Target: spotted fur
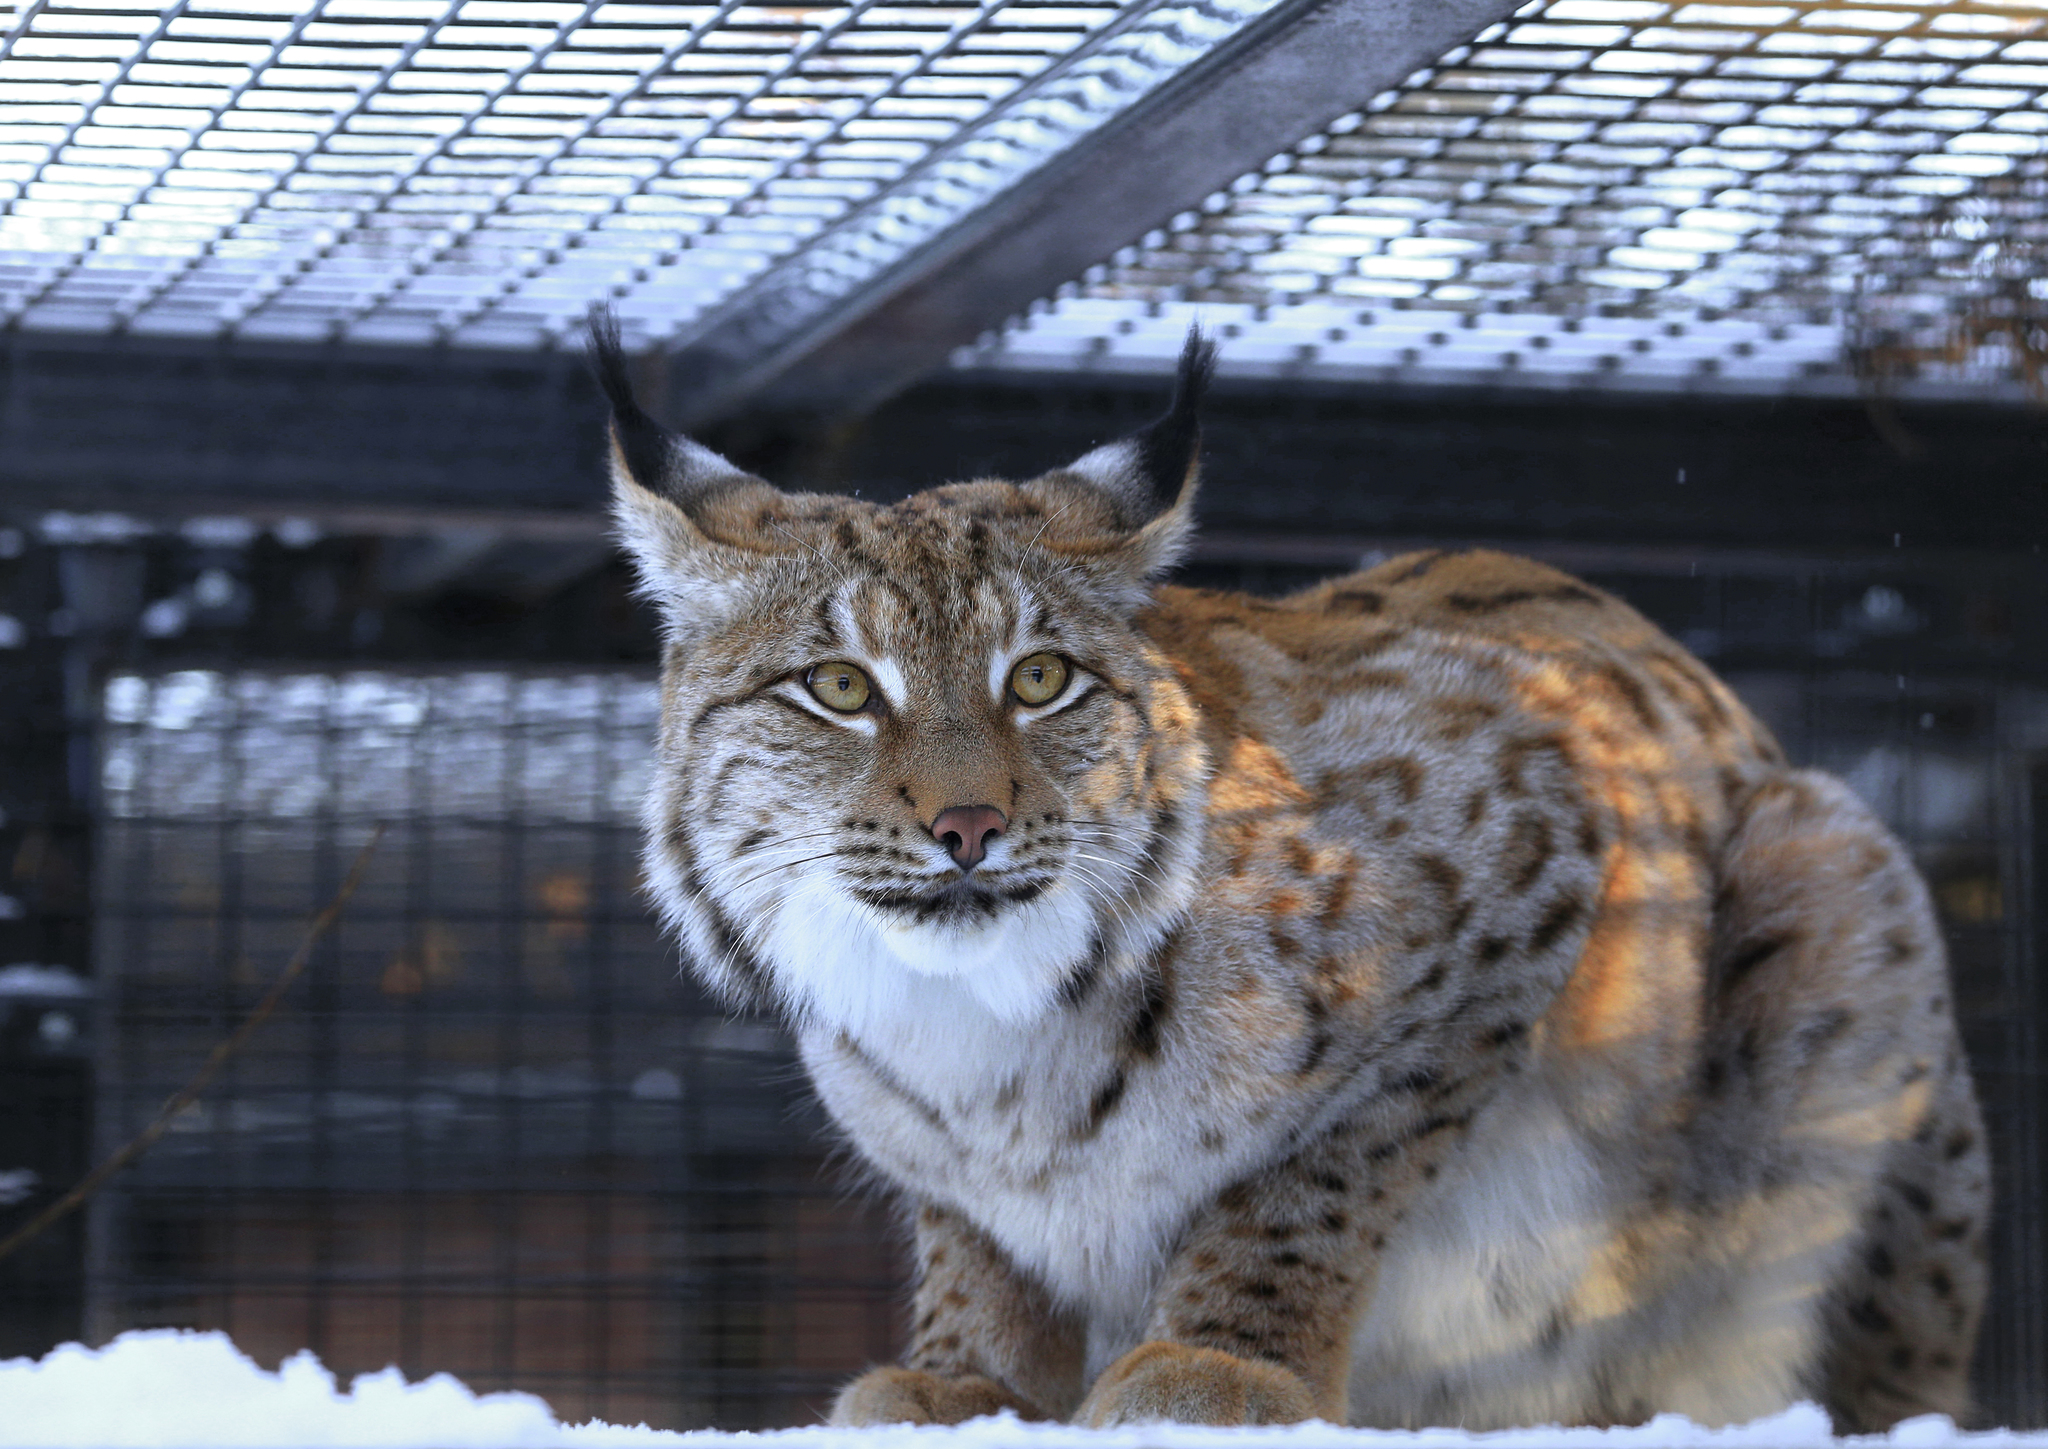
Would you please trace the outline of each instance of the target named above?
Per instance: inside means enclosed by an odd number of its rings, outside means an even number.
[[[1836,782],[1789,768],[1770,737],[1708,671],[1618,600],[1538,564],[1489,553],[1411,555],[1279,602],[1154,586],[1187,532],[1205,348],[1191,343],[1174,412],[1155,430],[1026,483],[972,482],[886,505],[780,492],[647,420],[602,334],[620,528],[667,623],[659,770],[648,807],[647,878],[692,967],[730,1000],[784,1015],[825,1104],[862,1158],[912,1206],[920,1269],[906,1362],[859,1378],[837,1401],[840,1422],[951,1421],[1002,1408],[1084,1422],[1345,1420],[1380,1425],[1633,1422],[1668,1409],[1720,1424],[1820,1396],[1845,1428],[1872,1429],[1929,1408],[1960,1415],[1983,1281],[1986,1160],[1927,894],[1897,844]],[[939,811],[969,805],[1000,809],[1008,828],[965,876],[931,832]],[[803,690],[804,670],[826,659],[858,665],[880,699],[861,715],[836,716]],[[1040,650],[1071,660],[1075,683],[1040,709],[1004,693],[1011,663]]]

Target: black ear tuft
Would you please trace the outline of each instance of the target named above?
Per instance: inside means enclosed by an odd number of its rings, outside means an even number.
[[[654,493],[663,491],[672,451],[673,437],[637,405],[628,373],[617,316],[608,304],[592,307],[588,318],[589,358],[595,377],[610,403],[612,433],[633,482]]]
[[[1174,394],[1168,413],[1132,438],[1138,449],[1140,468],[1152,495],[1154,511],[1172,507],[1178,500],[1196,460],[1200,439],[1199,407],[1216,371],[1218,348],[1196,325],[1190,327],[1179,360]]]

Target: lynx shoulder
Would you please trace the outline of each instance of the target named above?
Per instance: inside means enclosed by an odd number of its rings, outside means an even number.
[[[1191,337],[1172,411],[1151,429],[1026,482],[971,481],[887,505],[780,491],[655,424],[634,404],[614,337],[597,328],[596,362],[612,402],[616,517],[667,630],[658,775],[647,805],[646,875],[689,964],[727,999],[782,1015],[837,1126],[914,1218],[919,1268],[909,1354],[840,1394],[839,1422],[950,1422],[1004,1408],[1087,1423],[1335,1420],[1386,1426],[1633,1423],[1665,1410],[1726,1424],[1818,1397],[1846,1431],[1967,1407],[1967,1369],[1983,1293],[1988,1168],[1928,895],[1903,850],[1839,782],[1797,768],[1711,673],[1619,600],[1539,564],[1491,553],[1417,553],[1278,602],[1157,586],[1189,532],[1207,346]]]

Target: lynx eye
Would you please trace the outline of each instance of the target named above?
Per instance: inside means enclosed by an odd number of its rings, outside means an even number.
[[[1066,687],[1070,672],[1065,660],[1051,653],[1038,653],[1027,657],[1018,663],[1012,671],[1010,685],[1017,698],[1029,706],[1043,705],[1058,697]]]
[[[868,678],[859,668],[842,661],[832,661],[813,666],[806,674],[805,683],[815,698],[832,710],[844,713],[852,713],[861,710],[870,698],[871,688]]]

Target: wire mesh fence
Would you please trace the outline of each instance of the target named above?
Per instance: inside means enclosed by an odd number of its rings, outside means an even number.
[[[901,1247],[892,1206],[853,1189],[778,1029],[721,1013],[679,975],[638,894],[635,808],[650,766],[655,703],[651,635],[631,613],[591,606],[624,584],[604,570],[511,623],[446,589],[428,600],[390,587],[435,541],[79,530],[76,522],[23,519],[0,577],[0,607],[21,632],[0,660],[22,709],[7,721],[4,958],[40,972],[0,979],[0,1089],[33,1108],[0,1113],[1,1229],[66,1185],[86,1161],[129,1137],[251,1007],[377,821],[392,822],[360,893],[287,1002],[176,1129],[37,1262],[0,1264],[8,1350],[153,1324],[221,1328],[265,1362],[311,1347],[340,1373],[399,1367],[543,1393],[562,1416],[740,1428],[810,1421],[840,1378],[892,1353],[901,1332]],[[1986,1418],[2047,1424],[2041,1025],[2048,1019],[2041,903],[2048,866],[2048,678],[2026,637],[2045,590],[2025,559],[1901,554],[1846,561],[1793,552],[1550,546],[1537,550],[1623,593],[1728,676],[1800,760],[1840,772],[1908,840],[1935,889],[1956,966],[1959,1010],[1993,1136],[1998,1188],[1994,1291],[1977,1374]],[[1329,571],[1327,557],[1233,556],[1221,537],[1188,581],[1278,593]],[[152,634],[142,621],[171,580],[189,608],[182,631]]]
[[[656,697],[646,670],[572,673],[474,667],[419,671],[188,670],[113,674],[104,685],[95,971],[106,1017],[98,1122],[105,1142],[126,1140],[252,1002],[296,938],[307,900],[327,897],[374,820],[394,822],[342,924],[316,956],[305,988],[102,1210],[100,1263],[85,1311],[96,1335],[137,1323],[206,1323],[268,1356],[309,1345],[337,1368],[451,1369],[476,1384],[534,1389],[564,1413],[673,1424],[782,1422],[816,1405],[835,1377],[890,1348],[894,1243],[879,1214],[852,1204],[818,1167],[824,1141],[782,1036],[764,1024],[730,1021],[683,982],[636,893],[636,813],[650,765]]]
[[[591,302],[612,295],[630,337],[672,336],[797,253],[787,306],[814,312],[1160,85],[1271,7],[1273,0],[949,5],[543,4],[469,0],[343,0],[230,7],[58,3],[30,5],[0,37],[0,76],[11,96],[0,151],[0,315],[46,329],[129,328],[153,334],[534,348],[574,332]]]

